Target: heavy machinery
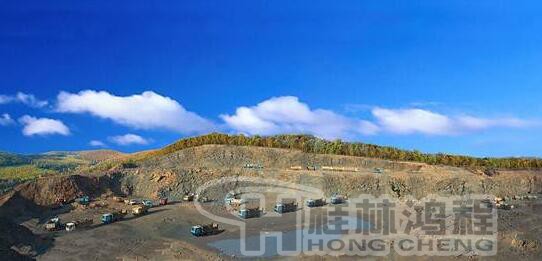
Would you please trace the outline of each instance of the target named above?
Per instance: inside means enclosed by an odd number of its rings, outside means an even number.
[[[135,205],[140,204],[140,201],[136,199],[133,199],[129,200],[124,201],[129,205]]]
[[[192,226],[191,230],[191,234],[198,237],[201,236],[205,236],[212,235],[220,233],[221,229],[220,231],[218,224],[214,223],[210,224],[204,225],[198,225]]]
[[[168,198],[160,198],[159,205],[167,205],[168,203]]]
[[[150,208],[154,207],[153,206],[153,202],[150,200],[142,200],[142,204],[147,207]]]
[[[225,198],[225,204],[228,206],[230,206],[235,210],[239,209],[243,204],[247,203],[247,200],[243,199],[240,198],[240,194],[230,193],[228,193]]]
[[[331,196],[330,203],[333,204],[341,204],[346,202],[346,196],[345,196],[338,194],[334,194]]]
[[[325,199],[319,198],[321,199],[310,199],[306,200],[306,206],[310,208],[315,207],[320,207],[325,205],[326,203]]]
[[[297,211],[298,205],[296,202],[290,202],[288,203],[277,203],[274,207],[274,211],[281,214],[284,213]]]
[[[260,209],[256,207],[257,208],[244,208],[239,210],[238,215],[240,218],[245,219],[251,218],[258,217],[261,215],[261,211]]]
[[[71,231],[75,230],[75,228],[76,226],[74,222],[68,222],[65,227],[66,231],[70,232]]]
[[[234,198],[235,199],[231,199],[230,203],[229,201],[229,207],[230,205],[232,209],[236,210],[240,209],[241,206],[246,203],[246,200],[242,199],[238,199]]]
[[[58,217],[54,217],[47,221],[44,226],[46,230],[51,231],[55,231],[61,229],[61,225],[60,220]]]
[[[90,197],[86,195],[76,199],[75,202],[76,202],[82,205],[88,205],[90,201]]]
[[[117,221],[122,220],[127,213],[126,211],[118,211],[116,212],[103,214],[101,218],[102,223],[105,224],[109,224]]]
[[[136,216],[141,215],[143,215],[147,213],[148,211],[148,207],[144,205],[140,205],[135,207],[132,209],[132,214]]]
[[[85,227],[87,227],[93,224],[93,220],[89,218],[87,218],[83,219],[77,220],[67,223],[65,227],[66,231],[72,231],[76,229],[76,227],[80,228]]]
[[[183,197],[183,201],[190,202],[194,200],[195,194],[193,193],[187,193],[189,194],[185,194]]]
[[[231,203],[232,200],[237,198],[238,195],[236,193],[230,192],[225,196],[224,201],[226,205],[232,204]]]

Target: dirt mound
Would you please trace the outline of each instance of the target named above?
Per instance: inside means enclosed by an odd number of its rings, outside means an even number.
[[[103,188],[103,185],[100,178],[96,177],[88,177],[76,175],[72,176],[65,176],[39,179],[18,186],[15,190],[20,196],[33,202],[40,206],[52,206],[60,202],[68,202],[73,200],[82,195],[91,195],[91,196],[102,193],[109,188]]]
[[[28,216],[33,216],[42,212],[58,206],[62,204],[68,203],[83,195],[87,195],[94,197],[110,191],[113,187],[109,176],[93,177],[75,175],[71,176],[62,176],[41,178],[18,185],[14,190],[5,195],[0,198],[0,215],[3,216],[15,217],[23,215]]]
[[[27,228],[21,225],[19,225],[5,218],[0,218],[0,256],[5,260],[32,260],[34,256],[42,253],[52,245],[52,239],[48,238],[43,238],[34,234]]]

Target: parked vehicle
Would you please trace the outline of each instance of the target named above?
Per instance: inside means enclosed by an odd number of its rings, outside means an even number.
[[[90,201],[90,197],[86,195],[76,199],[75,201],[80,204],[83,205],[88,205]]]
[[[341,204],[346,202],[346,197],[342,195],[338,194],[334,194],[331,196],[330,203],[333,204]]]
[[[198,225],[192,226],[191,230],[191,234],[198,237],[201,236],[205,236],[217,234],[221,231],[219,228],[218,224],[214,223],[210,224],[204,225]]]
[[[326,203],[325,199],[319,198],[321,199],[310,199],[306,200],[306,206],[310,208],[315,207],[320,207],[325,205]]]
[[[167,205],[168,203],[168,198],[160,198],[159,205]]]
[[[136,199],[132,199],[128,201],[128,205],[135,205],[140,204],[140,201]]]
[[[144,205],[141,205],[134,207],[132,210],[133,215],[139,216],[137,215],[143,215],[147,213],[148,211],[148,207]]]
[[[193,193],[189,193],[185,195],[184,194],[183,201],[189,202],[194,200],[195,194]]]
[[[150,200],[142,200],[142,204],[147,207],[149,208],[153,207],[153,202]]]
[[[298,206],[299,205],[295,202],[290,202],[288,203],[277,203],[274,207],[274,211],[278,213],[282,213],[293,212],[297,210]]]
[[[58,217],[54,217],[47,221],[44,226],[46,230],[51,231],[55,231],[61,229],[61,225],[60,220]]]
[[[237,197],[237,194],[231,192],[229,193],[225,196],[225,197],[224,201],[226,205],[232,204],[231,203],[231,201]]]
[[[101,220],[103,224],[109,224],[118,221],[122,220],[126,214],[126,212],[122,211],[123,212],[119,212],[107,213],[102,215]]]
[[[67,222],[65,227],[66,231],[72,231],[76,229],[77,228],[87,227],[93,224],[93,220],[89,218],[85,218],[85,219],[76,220],[68,223]]]
[[[68,222],[65,227],[66,231],[70,232],[71,231],[75,230],[75,228],[76,226],[74,222]]]
[[[261,210],[258,208],[242,208],[244,209],[240,209],[238,215],[240,218],[245,219],[251,218],[258,217],[261,215]]]

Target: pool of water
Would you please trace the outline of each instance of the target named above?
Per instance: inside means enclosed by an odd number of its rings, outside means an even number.
[[[336,233],[315,233],[314,228],[302,228],[283,232],[264,232],[259,235],[248,236],[245,241],[245,249],[251,251],[257,251],[261,249],[265,249],[264,253],[257,255],[261,257],[271,257],[280,255],[279,248],[283,251],[294,251],[298,246],[302,245],[304,251],[312,249],[307,242],[317,242],[322,245],[332,240],[340,239],[343,235]],[[235,239],[229,239],[217,240],[209,243],[210,246],[218,250],[224,255],[240,257],[244,256],[241,250],[241,239],[237,238]],[[341,230],[354,230],[359,227],[370,228],[370,224],[360,219],[353,217],[341,217],[338,221],[342,223]],[[335,219],[328,222],[329,229],[335,229]],[[278,237],[282,238],[280,244],[277,238]]]

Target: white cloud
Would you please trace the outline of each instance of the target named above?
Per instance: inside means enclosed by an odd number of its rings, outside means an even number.
[[[50,135],[54,134],[65,135],[69,135],[70,131],[68,127],[61,121],[47,118],[37,118],[27,115],[20,117],[19,122],[24,126],[23,131],[23,135],[27,136],[42,135]]]
[[[109,119],[119,124],[139,129],[166,129],[176,131],[180,133],[203,133],[214,129],[214,124],[210,121],[201,117],[195,113],[188,111],[180,104],[176,101],[168,97],[162,96],[151,91],[147,91],[140,94],[128,96],[116,96],[104,91],[85,90],[75,94],[65,92],[61,92],[57,98],[57,111],[68,113],[87,113],[102,118]]]
[[[238,107],[234,115],[219,115],[229,127],[238,132],[251,134],[270,135],[282,133],[305,133],[312,134],[316,136],[329,139],[340,138],[351,138],[358,134],[374,134],[379,128],[371,122],[349,118],[333,112],[329,110],[319,109],[312,109],[306,104],[299,101],[297,97],[288,96],[270,98],[252,107]]]
[[[99,140],[91,140],[89,143],[90,146],[97,147],[106,147],[106,144],[103,142]]]
[[[0,120],[0,126],[7,126],[15,123],[14,121],[9,114],[5,113],[1,115]]]
[[[498,118],[490,119],[471,116],[450,116],[422,109],[396,109],[374,108],[372,113],[381,129],[389,133],[402,134],[408,134],[419,133],[433,135],[456,135],[498,127],[513,128],[517,128],[526,127],[534,124],[533,122],[514,118]]]
[[[360,135],[374,135],[380,133],[387,133],[401,135],[416,134],[439,135],[460,135],[495,128],[518,128],[541,125],[535,122],[511,117],[505,118],[485,118],[468,115],[462,115],[456,116],[443,114],[424,109],[415,108],[399,109],[391,109],[376,107],[371,108],[373,119],[367,120],[342,115],[329,110],[319,109],[311,109],[307,104],[300,102],[297,97],[289,96],[270,98],[252,107],[245,106],[237,108],[234,115],[220,115],[229,128],[237,132],[253,135],[270,135],[284,133],[305,133],[328,139],[340,138],[353,139]]]
[[[150,141],[138,135],[132,134],[125,134],[125,135],[109,137],[109,140],[114,143],[118,145],[125,146],[134,144],[141,145],[146,145],[150,143]]]
[[[41,100],[37,99],[34,95],[30,94],[26,94],[21,92],[19,92],[15,95],[0,95],[0,104],[5,104],[15,102],[21,103],[31,107],[38,108],[42,108],[46,106],[47,106],[48,102],[46,101]]]
[[[41,108],[47,106],[48,102],[46,101],[38,100],[35,96],[31,94],[27,94],[20,92],[18,92],[16,96],[16,100],[22,103],[32,107]]]

